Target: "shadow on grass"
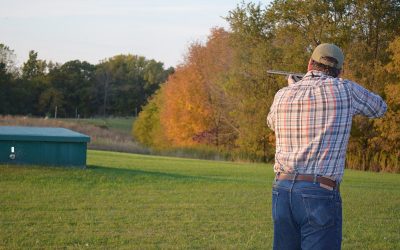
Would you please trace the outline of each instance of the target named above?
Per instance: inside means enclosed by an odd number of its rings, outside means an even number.
[[[174,173],[170,173],[153,171],[148,171],[135,169],[115,168],[110,168],[102,166],[88,165],[87,168],[89,170],[94,170],[95,172],[110,175],[117,175],[121,177],[131,177],[144,176],[148,176],[165,179],[171,179],[183,181],[205,181],[218,182],[222,182],[237,181],[230,179],[217,177],[197,176],[193,176]]]

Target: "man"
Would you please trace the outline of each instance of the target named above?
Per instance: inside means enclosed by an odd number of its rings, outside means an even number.
[[[289,86],[279,90],[276,94],[267,119],[268,126],[275,131],[276,139],[276,149],[274,169],[276,176],[272,193],[272,213],[274,224],[274,249],[281,250],[311,249],[316,250],[340,249],[342,236],[342,208],[339,187],[344,171],[345,157],[353,116],[359,114],[372,118],[382,116],[386,111],[386,105],[382,98],[370,92],[356,83],[339,77],[343,66],[344,56],[340,48],[335,45],[325,43],[316,47],[309,61],[307,74],[297,83],[293,77],[288,78]]]

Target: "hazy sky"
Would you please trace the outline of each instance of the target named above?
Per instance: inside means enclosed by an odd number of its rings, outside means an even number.
[[[17,55],[18,65],[27,60],[29,50],[37,51],[40,59],[49,60],[63,63],[70,60],[85,60],[95,64],[101,60],[119,54],[135,54],[144,56],[149,59],[153,59],[164,62],[166,66],[175,66],[182,61],[185,52],[189,43],[196,40],[204,41],[213,26],[228,27],[228,23],[221,17],[227,15],[229,11],[235,8],[243,0],[171,0],[167,1],[155,0],[0,0],[0,42],[10,47]]]

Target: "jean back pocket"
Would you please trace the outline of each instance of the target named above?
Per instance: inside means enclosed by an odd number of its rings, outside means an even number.
[[[305,206],[307,215],[308,223],[312,226],[316,228],[327,228],[335,224],[335,201],[333,195],[320,195],[302,194],[303,201]]]

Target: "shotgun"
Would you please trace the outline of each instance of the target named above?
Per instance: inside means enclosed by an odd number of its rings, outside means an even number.
[[[299,79],[299,80],[302,79],[305,74],[306,73],[298,73],[282,71],[274,70],[267,70],[267,73],[271,74],[284,75],[288,77],[290,75],[291,75]]]

